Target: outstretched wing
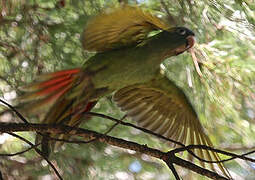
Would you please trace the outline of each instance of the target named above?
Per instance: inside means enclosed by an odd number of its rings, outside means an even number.
[[[156,16],[151,14],[151,13],[140,8],[126,5],[114,9],[106,10],[91,20],[87,25],[83,33],[82,42],[84,49],[91,51],[103,52],[104,51],[110,50],[141,43],[148,35],[152,30],[158,29],[164,30],[169,28],[169,26]]]
[[[182,143],[186,145],[196,144],[199,145],[206,145],[212,147],[212,144],[209,138],[205,133],[196,113],[183,92],[173,83],[166,77],[162,76],[146,84],[139,84],[126,87],[116,92],[113,99],[122,110],[127,112],[127,115],[138,122],[139,126],[143,127],[166,137]],[[197,149],[193,151],[197,156],[203,159],[211,161],[212,160],[219,160],[217,153],[205,150]],[[217,165],[227,177],[227,172],[221,163]],[[215,170],[211,163],[211,169]],[[206,165],[201,161],[202,166]],[[190,154],[188,158],[191,158]]]

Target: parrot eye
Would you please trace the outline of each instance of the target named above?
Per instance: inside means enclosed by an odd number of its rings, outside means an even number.
[[[177,32],[178,33],[181,35],[185,35],[186,34],[186,30],[184,29],[178,29]]]

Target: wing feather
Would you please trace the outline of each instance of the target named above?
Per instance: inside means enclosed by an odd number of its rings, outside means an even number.
[[[154,30],[165,30],[169,28],[169,25],[156,16],[150,12],[134,6],[126,5],[111,9],[107,9],[97,16],[93,18],[88,23],[83,33],[82,42],[84,49],[91,51],[103,52],[104,51],[115,49],[136,44],[138,44],[147,38],[149,33]]]
[[[113,98],[117,105],[123,110],[127,112],[127,115],[137,121],[140,126],[171,139],[178,141],[186,145],[190,145],[194,144],[201,145],[206,145],[212,147],[212,143],[204,131],[196,113],[192,106],[183,92],[165,77],[160,76],[159,78],[147,83],[134,85],[122,88],[114,94]],[[214,160],[220,160],[218,154],[210,151],[199,149],[192,150],[196,155],[203,159],[211,161]],[[224,175],[229,176],[228,172],[221,163],[217,163],[218,167]],[[193,157],[188,153],[188,159],[192,161]],[[202,166],[206,166],[206,162],[199,161]],[[210,169],[215,170],[214,165],[210,164]]]

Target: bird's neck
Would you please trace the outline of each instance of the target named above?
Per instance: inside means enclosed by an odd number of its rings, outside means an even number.
[[[143,48],[144,48],[147,53],[152,57],[154,57],[154,62],[155,60],[157,64],[161,64],[165,59],[176,55],[176,51],[175,50],[184,44],[185,44],[185,42],[181,42],[174,39],[167,39],[167,36],[163,33],[159,33],[147,41]]]

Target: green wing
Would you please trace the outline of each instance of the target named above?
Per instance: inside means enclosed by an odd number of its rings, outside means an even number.
[[[183,92],[172,82],[167,77],[160,76],[160,77],[146,84],[138,84],[126,87],[116,92],[113,99],[122,110],[127,112],[127,115],[137,122],[139,126],[150,130],[166,137],[180,142],[186,145],[194,144],[212,146],[212,144],[209,138],[205,133],[196,113]],[[220,160],[219,156],[215,153],[207,150],[195,149],[194,153],[201,158],[207,160]],[[227,176],[227,172],[223,165],[219,162],[218,166],[223,174]],[[214,166],[210,164],[211,169],[215,170]],[[202,162],[200,162],[202,166],[206,165]],[[188,159],[191,159],[190,154]]]
[[[108,9],[104,11],[100,14],[92,19],[87,25],[83,33],[82,42],[84,49],[91,51],[101,52],[141,43],[145,39],[146,39],[149,33],[154,30],[164,30],[169,28],[169,26],[156,16],[151,14],[149,11],[146,11],[138,7],[125,5],[112,9]]]

